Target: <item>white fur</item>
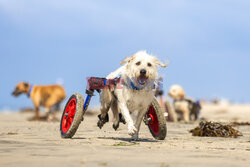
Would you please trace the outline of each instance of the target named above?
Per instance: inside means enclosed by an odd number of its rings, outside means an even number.
[[[175,111],[181,112],[182,119],[181,117],[181,119],[186,122],[188,122],[190,121],[189,116],[191,111],[190,111],[189,107],[189,103],[183,99],[188,99],[194,101],[194,100],[190,98],[186,98],[185,96],[185,92],[183,88],[179,85],[172,85],[170,88],[169,93],[168,93],[170,97],[171,97],[175,100],[174,105]]]
[[[126,67],[126,65],[124,65],[120,67],[115,71],[110,73],[106,78],[107,79],[113,79],[120,75],[125,69]]]
[[[128,126],[128,134],[132,136],[133,139],[138,139],[138,134],[142,120],[146,112],[148,107],[151,103],[153,99],[154,95],[154,90],[150,87],[145,87],[141,90],[137,90],[131,89],[130,85],[130,81],[127,81],[127,78],[131,79],[134,85],[137,87],[141,86],[138,82],[141,76],[140,72],[142,69],[146,70],[146,74],[147,80],[146,82],[151,82],[156,79],[157,79],[158,75],[158,66],[166,67],[167,65],[162,63],[155,57],[149,54],[145,51],[139,51],[132,56],[125,59],[120,64],[126,64],[121,67],[107,76],[107,79],[112,79],[116,77],[120,74],[121,78],[124,82],[123,88],[120,87],[116,89],[110,90],[112,89],[103,89],[100,96],[101,108],[101,116],[103,119],[106,115],[110,107],[112,109],[114,117],[114,125],[119,125],[119,113],[123,113],[122,114],[126,121]],[[136,118],[135,123],[131,117],[130,113],[134,112],[138,113]]]

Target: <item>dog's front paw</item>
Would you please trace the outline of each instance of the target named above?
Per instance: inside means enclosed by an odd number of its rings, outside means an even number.
[[[132,137],[131,139],[134,141],[138,141],[139,139],[138,133],[135,133]]]
[[[97,126],[101,129],[106,122],[109,122],[109,118],[108,114],[103,118],[102,119],[101,114],[98,115],[99,121],[97,122]]]
[[[137,130],[133,124],[132,125],[128,125],[128,134],[132,136],[136,134]]]

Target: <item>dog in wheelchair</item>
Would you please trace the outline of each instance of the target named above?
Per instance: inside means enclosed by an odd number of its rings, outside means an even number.
[[[154,86],[155,82],[158,77],[158,66],[164,67],[168,66],[167,65],[158,60],[156,57],[149,54],[145,51],[139,51],[131,56],[124,59],[121,63],[122,66],[115,71],[109,74],[106,78],[109,79],[113,79],[120,75],[121,79],[121,85],[113,88],[106,89],[102,89],[100,95],[101,109],[101,113],[99,116],[99,120],[97,124],[100,129],[108,120],[108,112],[111,107],[114,116],[113,123],[113,127],[116,131],[119,126],[119,122],[127,123],[128,129],[128,134],[132,136],[132,139],[137,140],[139,136],[138,135],[141,123],[149,105],[151,104],[155,93],[154,90]],[[135,122],[133,120],[130,114],[134,112],[138,113],[137,114]]]

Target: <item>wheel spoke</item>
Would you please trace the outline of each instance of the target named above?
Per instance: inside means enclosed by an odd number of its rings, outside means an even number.
[[[70,104],[69,108],[71,112],[74,108],[74,106],[72,102],[71,105]]]
[[[66,127],[69,128],[71,124],[71,120],[68,118],[67,120]]]
[[[69,119],[70,124],[72,124],[73,120],[73,118],[71,116]]]
[[[65,118],[64,117],[62,124],[63,127],[66,127],[67,122]]]
[[[69,115],[70,118],[74,118],[75,112],[75,110],[72,110]]]

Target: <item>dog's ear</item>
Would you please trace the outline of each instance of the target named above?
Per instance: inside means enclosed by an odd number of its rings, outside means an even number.
[[[155,57],[154,59],[154,63],[161,66],[162,67],[167,67],[168,65],[168,63],[165,63],[165,64],[160,61]]]
[[[133,56],[128,57],[121,61],[120,64],[122,65],[126,63],[128,63],[134,59],[135,58],[134,54]]]
[[[23,83],[25,88],[28,88],[29,87],[29,83],[25,82]]]

